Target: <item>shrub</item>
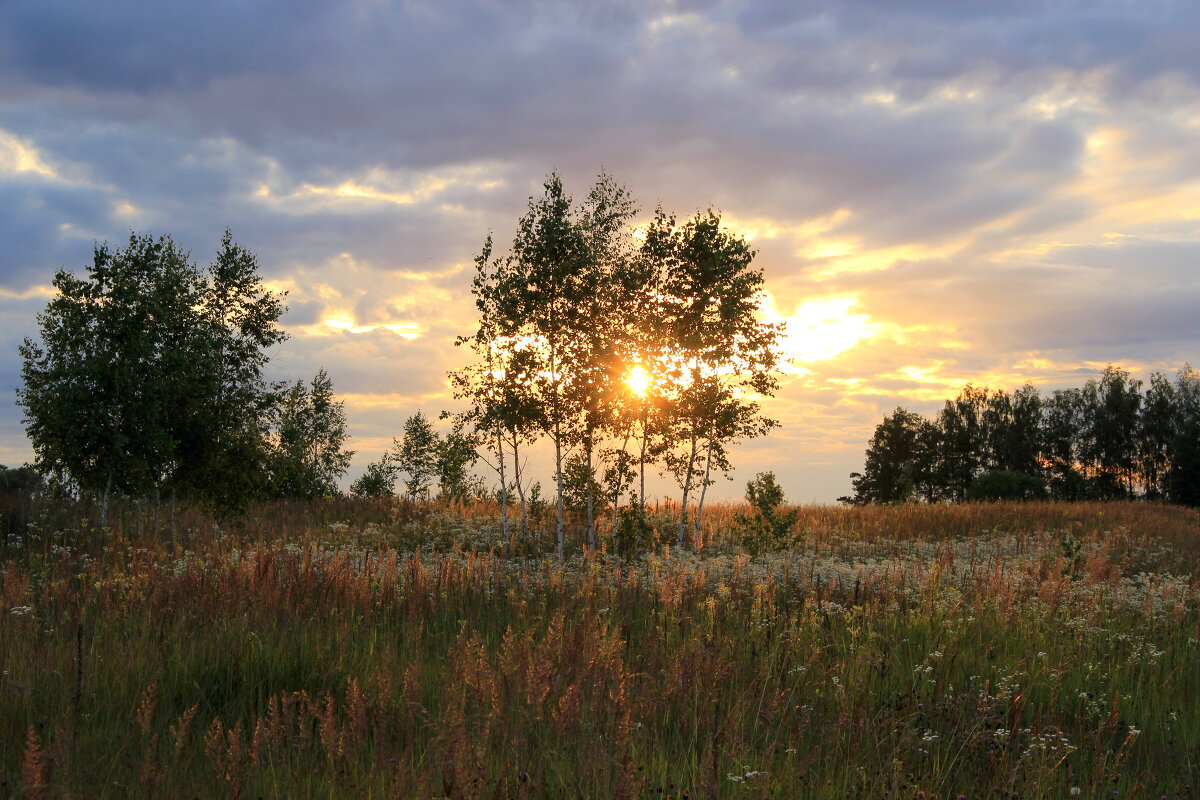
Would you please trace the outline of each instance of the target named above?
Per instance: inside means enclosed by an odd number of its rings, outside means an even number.
[[[746,498],[751,507],[751,514],[735,514],[735,525],[741,544],[753,554],[766,549],[782,549],[800,544],[802,537],[793,531],[801,510],[795,508],[783,509],[784,494],[773,472],[763,472],[747,483]]]
[[[996,470],[978,476],[967,490],[967,499],[978,501],[1013,500],[1030,500],[1045,499],[1047,494],[1046,484],[1040,477],[1023,472],[1006,470]]]

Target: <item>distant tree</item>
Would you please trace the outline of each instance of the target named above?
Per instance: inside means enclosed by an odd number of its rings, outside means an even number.
[[[1144,399],[1138,434],[1137,468],[1144,485],[1144,494],[1147,499],[1162,500],[1167,497],[1167,477],[1171,466],[1172,446],[1179,421],[1176,415],[1176,399],[1175,388],[1162,373],[1153,373]]]
[[[1080,459],[1089,470],[1095,491],[1101,499],[1115,499],[1133,495],[1134,469],[1138,447],[1139,420],[1142,398],[1140,393],[1141,381],[1131,379],[1129,373],[1109,364],[1099,381],[1091,380],[1086,383],[1081,393],[1084,423]]]
[[[968,383],[953,400],[947,400],[937,422],[941,430],[942,451],[941,455],[943,488],[948,499],[955,500],[964,499],[971,484],[982,469],[987,449],[983,418],[988,399],[988,390]]]
[[[1186,365],[1178,373],[1175,385],[1175,411],[1177,423],[1170,450],[1170,468],[1167,475],[1167,488],[1169,499],[1175,503],[1192,506],[1200,506],[1200,372]]]
[[[1110,364],[1098,380],[1090,380],[1081,388],[1060,389],[1043,398],[1030,384],[1010,394],[969,385],[930,422],[910,415],[885,419],[869,446],[863,473],[851,473],[855,495],[840,499],[850,503],[893,502],[902,497],[927,500],[1030,499],[1045,497],[1068,501],[1096,499],[1141,498],[1193,505],[1200,501],[1200,374],[1185,364],[1174,384],[1155,372],[1146,391],[1124,370]]]
[[[432,481],[439,476],[439,438],[428,418],[418,411],[404,422],[403,437],[395,441],[393,460],[399,471],[406,474],[405,489],[407,495],[412,498],[428,498]]]
[[[1044,471],[1047,475],[1050,493],[1054,499],[1072,501],[1090,499],[1092,495],[1091,484],[1081,471],[1082,441],[1085,422],[1085,405],[1081,390],[1077,388],[1055,390],[1044,404],[1042,422],[1042,447],[1044,462]]]
[[[314,377],[309,385],[299,380],[284,393],[276,413],[272,433],[272,448],[268,458],[269,491],[274,497],[293,498],[316,498],[338,494],[337,481],[348,469],[353,452],[343,448],[348,436],[343,402],[334,400],[331,381],[323,368]]]
[[[350,487],[351,494],[355,496],[373,498],[394,497],[398,470],[389,453],[385,453],[378,461],[372,462],[368,465],[364,474],[354,481]]]
[[[45,481],[42,475],[31,465],[25,464],[20,467],[10,468],[0,464],[0,495],[28,494],[43,489],[45,485]]]
[[[1034,387],[1027,383],[1010,395],[1002,390],[989,394],[982,415],[982,425],[987,448],[986,469],[993,471],[1008,471],[1036,475],[1040,470],[1040,422],[1042,414],[1042,398]]]
[[[1006,500],[1029,500],[1046,499],[1047,493],[1045,481],[1037,475],[1011,470],[994,470],[982,474],[976,478],[968,490],[966,499],[991,501]]]
[[[265,411],[274,402],[274,390],[261,377],[267,349],[286,337],[276,326],[283,311],[281,297],[263,289],[254,257],[236,245],[227,230],[216,262],[203,273],[170,238],[131,235],[127,247],[113,251],[105,244],[94,247],[93,261],[83,278],[61,269],[52,282],[58,293],[39,316],[40,342],[26,339],[21,347],[23,387],[17,393],[39,470],[85,494],[100,497],[105,510],[111,493],[157,498],[164,491],[189,496],[215,506],[238,505],[253,491],[262,472]]]
[[[922,426],[920,416],[903,408],[898,408],[876,427],[874,434],[868,445],[863,472],[851,474],[854,495],[839,500],[855,505],[862,505],[878,503],[890,504],[911,502],[917,498],[914,471],[917,461],[919,438]]]
[[[464,501],[481,492],[470,471],[479,458],[476,449],[478,442],[466,429],[463,419],[456,419],[449,433],[443,438],[438,438],[435,433],[436,453],[435,463],[439,489],[439,498],[454,501]]]

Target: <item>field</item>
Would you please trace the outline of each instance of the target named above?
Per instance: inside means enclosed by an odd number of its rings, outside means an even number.
[[[801,509],[796,547],[749,556],[730,538],[736,507],[713,508],[698,552],[680,552],[661,542],[635,561],[573,547],[559,563],[548,539],[502,541],[496,507],[334,502],[263,506],[242,521],[222,524],[195,512],[123,508],[102,527],[87,508],[9,508],[0,581],[0,797],[371,798],[1112,798],[1200,797],[1200,513],[1148,504],[1050,504]]]

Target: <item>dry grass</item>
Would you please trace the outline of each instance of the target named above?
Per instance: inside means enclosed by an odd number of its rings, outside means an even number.
[[[33,509],[7,538],[0,591],[0,764],[7,794],[29,797],[905,797],[1065,797],[1077,785],[1082,797],[1193,797],[1200,791],[1200,581],[1200,514],[1161,506],[1114,504],[801,509],[799,547],[750,558],[737,550],[729,533],[735,506],[711,507],[699,553],[673,551],[668,507],[654,510],[664,529],[653,551],[634,561],[578,549],[562,564],[551,557],[549,536],[503,541],[495,508],[341,503],[265,507],[238,524],[220,525],[192,511],[154,520],[146,509],[125,509],[112,527],[99,528],[85,509]]]

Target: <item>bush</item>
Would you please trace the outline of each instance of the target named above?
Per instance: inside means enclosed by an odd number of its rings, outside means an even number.
[[[757,475],[747,483],[746,498],[752,509],[752,514],[735,514],[735,523],[739,541],[752,554],[769,549],[783,549],[801,544],[802,536],[793,530],[799,517],[799,508],[783,509],[784,494],[773,472],[765,472]]]
[[[1045,499],[1047,495],[1047,488],[1045,483],[1040,477],[1022,472],[1006,470],[997,470],[982,474],[975,479],[967,490],[967,499],[977,501],[1018,500],[1030,500]]]

